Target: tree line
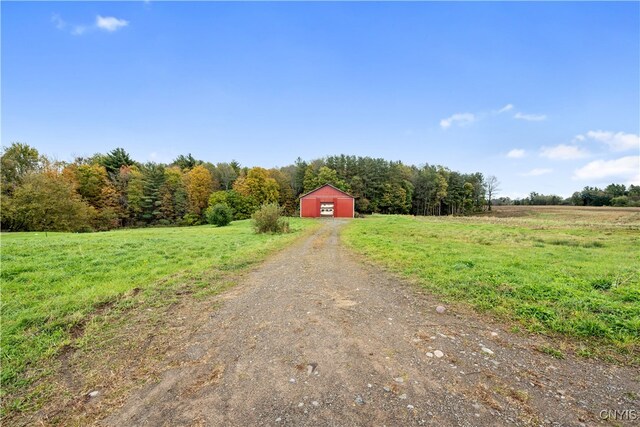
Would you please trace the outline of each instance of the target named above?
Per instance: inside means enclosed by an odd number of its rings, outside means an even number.
[[[625,207],[640,207],[640,186],[631,184],[628,187],[623,184],[611,184],[602,189],[597,187],[586,186],[580,191],[574,192],[571,197],[566,198],[556,195],[546,195],[535,192],[531,192],[528,197],[513,199],[506,197],[501,197],[493,200],[493,205],[562,205],[585,206],[602,206]]]
[[[286,215],[297,215],[300,195],[328,183],[354,195],[356,211],[361,214],[379,213],[429,215],[471,214],[487,208],[487,183],[481,173],[464,174],[442,166],[424,165],[420,167],[377,158],[342,155],[307,161],[298,158],[295,163],[281,168],[244,167],[235,161],[214,164],[194,158],[191,154],[179,156],[169,164],[136,162],[122,147],[88,157],[79,157],[71,162],[54,161],[27,144],[15,143],[1,151],[1,191],[2,217],[0,223],[2,230],[21,231],[86,231],[157,225],[195,225],[207,222],[207,210],[218,204],[229,206],[236,220],[249,218],[260,206],[270,203],[278,203]]]
[[[469,215],[491,209],[491,204],[569,204],[585,206],[640,206],[640,186],[612,184],[604,189],[589,187],[567,199],[535,193],[524,199],[497,198],[499,183],[496,177],[476,173],[463,173],[441,166],[425,164],[418,166],[377,158],[341,155],[306,161],[299,158],[293,164],[279,168],[243,167],[236,161],[216,163],[196,159],[190,154],[179,156],[169,164],[136,162],[123,148],[117,148],[105,154],[99,153],[89,157],[79,157],[70,162],[53,161],[27,144],[15,143],[2,151],[0,170],[0,201],[2,206],[1,229],[15,231],[86,231],[157,225],[198,225],[211,220],[213,206],[222,205],[230,208],[234,220],[247,219],[264,204],[277,203],[286,215],[298,215],[299,196],[328,183],[355,196],[355,210],[360,214]]]

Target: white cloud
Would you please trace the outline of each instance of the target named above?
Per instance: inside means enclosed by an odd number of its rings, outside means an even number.
[[[53,15],[52,13],[51,21],[55,26],[58,30],[62,30],[66,28],[67,23],[61,18],[59,14],[54,13]]]
[[[510,103],[497,110],[485,110],[475,113],[458,113],[451,116],[440,121],[440,125],[443,129],[447,129],[456,124],[459,126],[463,126],[505,113],[510,112],[515,110],[515,106]],[[543,114],[527,114],[520,112],[515,112],[512,117],[516,119],[531,121],[543,121],[547,119],[547,116]]]
[[[583,158],[589,156],[589,152],[577,146],[561,144],[554,147],[542,147],[540,155],[547,158],[557,160],[569,160]]]
[[[506,157],[511,158],[521,158],[525,157],[526,153],[524,149],[513,149],[507,153]]]
[[[123,27],[127,26],[129,22],[123,19],[119,19],[114,17],[103,17],[97,14],[95,23],[87,25],[83,24],[75,25],[71,25],[64,21],[59,14],[52,14],[51,21],[57,29],[68,32],[72,35],[78,36],[97,29],[103,30],[109,32],[114,32]]]
[[[504,106],[504,107],[497,111],[498,115],[499,114],[510,111],[515,107],[511,104],[508,104]]]
[[[63,31],[68,32],[73,35],[80,35],[84,33],[87,29],[87,27],[83,25],[70,25],[64,20],[62,18],[59,14],[55,13],[51,16],[51,21],[54,25],[56,29]]]
[[[640,148],[640,136],[638,135],[621,132],[613,133],[615,132],[597,130],[599,131],[590,131],[585,134],[587,135],[577,135],[574,140],[583,141],[587,138],[606,144],[613,151],[625,151]]]
[[[640,156],[628,156],[613,160],[599,160],[593,161],[582,167],[574,171],[573,179],[599,179],[613,177],[627,179],[631,182],[640,180]]]
[[[119,19],[114,17],[103,17],[99,15],[96,18],[96,26],[100,29],[105,30],[109,32],[113,32],[123,27],[128,26],[129,22],[123,19]]]
[[[447,129],[454,124],[458,124],[459,126],[463,126],[472,123],[476,120],[476,116],[471,113],[458,113],[440,121],[440,125],[443,129]]]
[[[540,168],[535,168],[527,172],[519,174],[522,176],[538,176],[550,173],[552,172],[552,169]]]
[[[87,27],[82,25],[75,25],[71,31],[72,36],[73,35],[81,35],[85,33],[87,29]]]
[[[514,118],[529,121],[543,121],[547,119],[547,116],[543,114],[527,114],[519,112],[517,112],[514,116]]]

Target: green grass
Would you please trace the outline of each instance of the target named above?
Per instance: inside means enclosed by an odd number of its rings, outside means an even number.
[[[564,354],[559,350],[551,347],[545,346],[541,346],[537,349],[541,352],[549,355],[557,359],[564,359]]]
[[[175,285],[198,276],[198,273],[212,270],[231,271],[242,269],[263,259],[270,253],[287,245],[299,236],[303,230],[316,227],[318,222],[293,218],[290,222],[293,233],[281,235],[254,234],[249,221],[237,221],[226,227],[218,228],[211,226],[137,229],[85,234],[57,233],[7,233],[1,235],[1,278],[2,282],[1,331],[2,390],[5,395],[26,386],[38,377],[24,375],[26,370],[38,370],[41,362],[57,354],[62,347],[71,341],[74,330],[99,308],[124,298],[138,291]],[[198,295],[207,295],[209,283],[198,283]]]
[[[616,353],[636,354],[640,344],[639,222],[619,223],[572,221],[569,215],[553,217],[534,215],[526,218],[477,218],[376,216],[352,222],[342,233],[342,239],[351,248],[392,271],[416,280],[424,288],[448,301],[460,301],[504,319],[514,320],[530,331],[560,334],[573,337],[584,343],[610,344]]]

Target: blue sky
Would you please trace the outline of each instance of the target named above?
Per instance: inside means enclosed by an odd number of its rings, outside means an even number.
[[[2,145],[21,140],[62,161],[122,146],[138,160],[167,162],[186,152],[213,163],[235,159],[245,166],[284,166],[299,157],[309,159],[340,153],[373,156],[415,164],[441,164],[460,171],[493,174],[501,180],[502,195],[523,196],[533,191],[566,195],[587,185],[605,185],[612,182],[640,184],[640,3],[302,3],[44,2],[22,3],[2,2]]]

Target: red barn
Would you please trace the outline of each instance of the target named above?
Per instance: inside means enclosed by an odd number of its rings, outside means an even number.
[[[329,217],[354,218],[354,197],[329,184],[324,185],[300,197],[300,217]]]

